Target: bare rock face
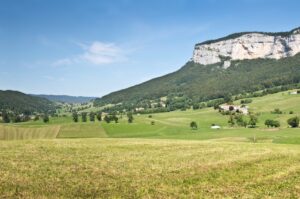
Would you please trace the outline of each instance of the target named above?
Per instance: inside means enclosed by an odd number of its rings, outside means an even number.
[[[205,65],[223,62],[223,67],[227,69],[230,65],[230,61],[234,60],[255,59],[260,58],[279,59],[290,56],[293,56],[300,52],[300,30],[299,28],[290,32],[282,33],[242,33],[237,36],[227,37],[231,39],[226,39],[226,38],[213,41],[206,42],[196,45],[194,51],[192,61],[201,64]]]

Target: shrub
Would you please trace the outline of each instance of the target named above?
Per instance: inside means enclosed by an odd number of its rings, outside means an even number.
[[[132,123],[134,119],[132,113],[130,111],[128,114],[127,112],[128,122],[128,123]]]
[[[78,122],[78,113],[77,112],[73,112],[72,115],[73,120],[74,122]]]
[[[46,113],[43,117],[43,121],[44,123],[48,123],[49,121],[49,117]]]
[[[250,115],[250,119],[248,123],[250,128],[255,128],[256,126],[257,121],[257,117],[254,115]]]
[[[273,127],[277,128],[280,127],[280,122],[275,120],[268,119],[265,121],[265,125],[268,127]]]
[[[299,117],[293,117],[289,119],[288,119],[287,123],[293,128],[295,128],[299,126]]]
[[[198,129],[197,128],[197,123],[194,121],[193,120],[190,124],[190,127],[194,130]]]
[[[241,104],[247,104],[252,103],[252,99],[243,99],[245,100],[241,100]]]
[[[279,108],[275,108],[277,109],[273,109],[275,110],[270,112],[273,114],[282,114],[283,113]]]
[[[82,122],[87,122],[87,113],[86,112],[82,112],[81,117],[82,115]]]

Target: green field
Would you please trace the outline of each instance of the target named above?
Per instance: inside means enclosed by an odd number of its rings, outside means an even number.
[[[105,139],[74,139],[36,140],[1,142],[0,149],[0,195],[4,198],[119,198],[220,198],[228,197],[233,198],[300,198],[300,145],[287,145],[264,143],[244,143],[219,141],[199,141],[132,139]]]
[[[258,128],[228,127],[228,116],[222,115],[212,108],[197,110],[177,111],[166,113],[151,114],[152,118],[147,115],[135,115],[133,124],[128,124],[126,115],[119,119],[119,123],[92,122],[82,123],[74,123],[70,117],[50,118],[50,123],[44,125],[42,121],[0,125],[0,198],[122,198],[232,198],[300,198],[300,128],[288,128],[287,119],[294,116],[300,116],[300,95],[289,95],[287,91],[253,99],[253,103],[249,104],[250,110],[258,114]],[[266,128],[263,122],[267,119],[275,119],[281,122],[281,128]],[[198,125],[198,130],[193,130],[189,127],[190,121],[196,121]],[[211,124],[217,124],[222,127],[218,131],[210,128]],[[284,114],[270,114],[276,108],[282,110]],[[293,110],[293,114],[288,113]],[[151,125],[152,120],[155,124]]]

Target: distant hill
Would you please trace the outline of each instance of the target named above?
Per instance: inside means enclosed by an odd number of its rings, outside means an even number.
[[[224,98],[229,96],[246,92],[252,92],[269,88],[288,85],[291,86],[300,83],[300,27],[287,32],[272,33],[258,32],[252,32],[236,33],[219,39],[206,41],[195,45],[194,51],[192,59],[177,71],[151,80],[129,88],[114,92],[95,100],[93,105],[100,106],[107,104],[115,104],[122,103],[122,108],[138,106],[143,107],[150,107],[153,100],[157,102],[161,97],[170,96],[168,99],[175,99],[181,97],[185,101],[196,103],[219,98]]]
[[[84,103],[89,102],[97,97],[92,97],[76,96],[60,95],[46,95],[42,94],[40,95],[34,95],[32,96],[36,96],[48,99],[49,100],[54,102],[58,102],[75,103]]]
[[[12,111],[16,113],[30,113],[37,112],[41,113],[54,111],[55,109],[55,104],[47,99],[35,96],[28,95],[21,92],[8,90],[4,91],[0,91],[0,110]]]
[[[162,76],[132,87],[112,93],[95,100],[94,105],[99,106],[111,103],[116,104],[121,102],[124,104],[136,104],[142,101],[149,100],[155,100],[165,96],[185,96],[195,102],[200,102],[223,97],[229,94],[231,95],[238,94],[245,92],[252,92],[273,87],[298,83],[300,82],[300,53],[292,57],[283,58],[278,60],[272,59],[235,60],[231,62],[231,66],[225,70],[223,67],[223,63],[218,63],[210,65],[203,65],[190,61],[178,71]]]

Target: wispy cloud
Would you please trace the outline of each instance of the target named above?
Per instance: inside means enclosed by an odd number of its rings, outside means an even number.
[[[84,46],[85,51],[84,54],[80,56],[82,59],[93,64],[97,65],[108,64],[117,62],[121,61],[125,59],[122,49],[115,44],[113,43],[105,43],[97,41],[95,41],[89,46]]]
[[[127,60],[126,53],[123,49],[114,43],[108,43],[97,41],[93,42],[89,44],[81,43],[75,43],[82,48],[83,52],[80,54],[74,56],[57,60],[52,63],[53,66],[64,66],[82,62],[86,62],[95,65],[102,65],[115,63],[119,62],[123,62]]]

